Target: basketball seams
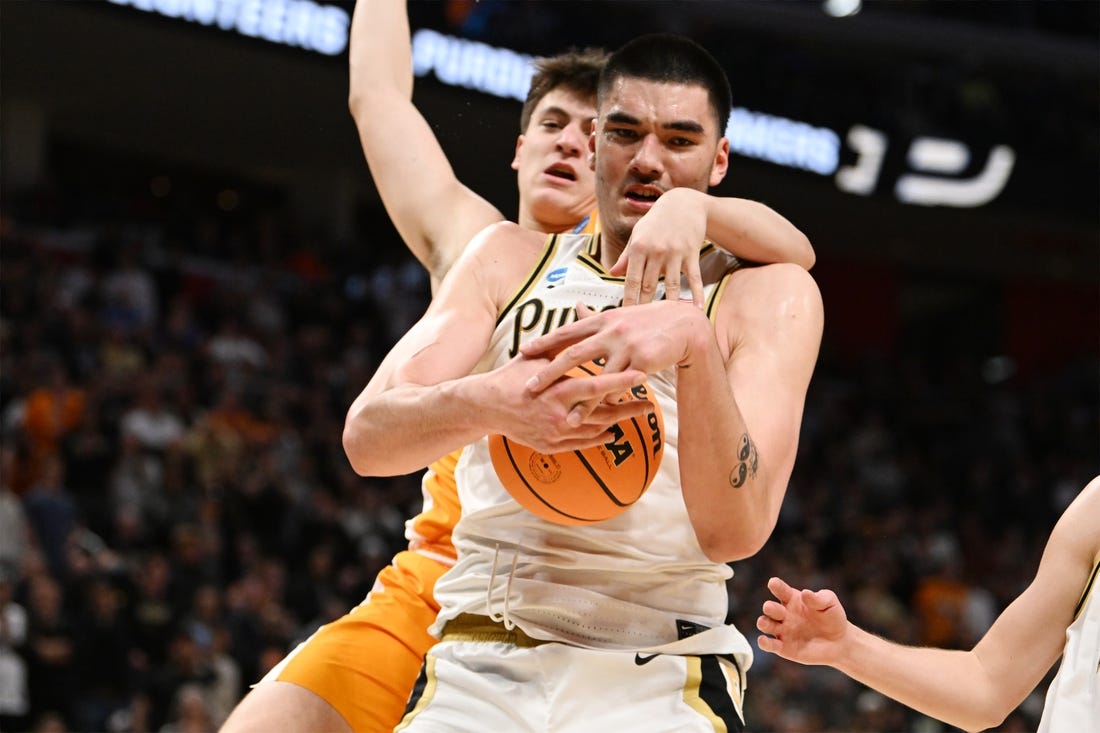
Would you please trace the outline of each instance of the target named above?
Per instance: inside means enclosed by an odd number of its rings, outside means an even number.
[[[549,509],[562,516],[579,522],[592,523],[600,520],[576,516],[565,512],[547,501],[535,488],[527,478],[526,474],[521,470],[513,454],[510,441],[504,436],[500,436],[504,449],[515,474],[532,495]]]
[[[648,487],[651,481],[650,473],[651,469],[650,461],[649,448],[648,444],[646,443],[647,437],[640,426],[637,418],[631,418],[631,423],[635,429],[635,433],[642,448],[641,453],[644,460],[644,471],[642,483],[643,487]],[[631,503],[638,500],[642,494],[639,493]]]
[[[587,365],[578,365],[575,369],[579,369],[584,372],[589,376],[595,376],[599,373],[587,367]]]
[[[609,520],[630,507],[642,497],[657,473],[660,457],[661,440],[652,438],[653,429],[662,432],[660,408],[649,390],[632,390],[623,393],[621,400],[644,400],[651,403],[657,422],[653,425],[651,416],[626,418],[616,425],[607,442],[584,449],[545,454],[500,435],[488,436],[490,458],[501,485],[521,507],[546,521],[560,524],[587,525]],[[602,374],[604,362],[601,358],[569,369],[566,378],[580,378]]]
[[[573,451],[575,455],[587,471],[592,478],[610,500],[616,505],[620,507],[627,507],[634,502],[626,503],[619,500],[607,485],[603,479],[591,465],[581,451]]]

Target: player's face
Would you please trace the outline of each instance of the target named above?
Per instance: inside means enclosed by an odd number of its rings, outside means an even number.
[[[602,103],[597,129],[590,142],[593,153],[601,227],[615,246],[624,247],[636,222],[650,209],[661,194],[674,187],[688,187],[702,191],[722,181],[728,165],[728,141],[720,135],[706,90],[701,86],[620,77],[614,83]]]
[[[512,167],[516,171],[521,203],[520,223],[529,220],[545,231],[563,231],[570,228],[592,211],[595,205],[594,175],[587,161],[588,139],[596,113],[593,102],[563,89],[555,89],[547,93],[536,106],[526,131],[518,139]]]

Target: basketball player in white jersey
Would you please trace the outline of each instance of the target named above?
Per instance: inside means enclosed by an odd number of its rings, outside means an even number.
[[[435,640],[426,632],[439,610],[433,598],[434,582],[455,560],[450,534],[461,510],[452,479],[457,453],[434,462],[424,478],[425,509],[406,524],[411,545],[380,572],[370,596],[346,615],[323,626],[270,671],[235,710],[222,733],[282,728],[379,733],[391,730],[402,715],[426,651]],[[376,187],[400,235],[429,272],[434,291],[475,233],[505,217],[495,206],[461,183],[429,126],[411,101],[413,80],[409,28],[403,0],[359,0],[351,27],[349,104]],[[595,232],[593,176],[587,162],[587,137],[595,111],[595,86],[605,53],[585,50],[541,60],[522,109],[514,159],[519,195],[518,224],[539,232]],[[710,197],[691,191],[699,197],[675,207],[670,196],[638,228],[619,269],[626,275],[625,303],[650,301],[663,274],[677,290],[681,271],[692,293],[701,298],[696,227],[709,218],[714,221],[713,238],[741,258],[759,262],[792,262],[809,269],[815,260],[811,245],[796,227],[765,205],[745,199]]]
[[[872,635],[848,621],[843,607],[832,590],[795,590],[778,578],[770,579],[769,588],[780,602],[767,601],[756,626],[767,635],[759,637],[759,648],[800,663],[831,666],[870,687],[925,714],[971,732],[997,726],[1025,699],[1061,655],[1061,665],[1047,692],[1039,733],[1082,733],[1100,731],[1100,479],[1094,478],[1067,508],[1052,531],[1033,582],[1008,607],[971,651],[903,646]]]
[[[725,622],[727,562],[754,554],[772,531],[793,463],[805,393],[815,363],[822,325],[820,295],[805,270],[788,264],[736,269],[732,260],[708,246],[703,252],[704,298],[691,303],[670,298],[594,314],[624,301],[624,280],[610,273],[644,214],[659,205],[692,210],[698,193],[722,180],[728,164],[728,142],[722,135],[730,106],[728,82],[713,57],[686,39],[650,35],[616,51],[601,77],[597,128],[592,138],[602,236],[559,235],[548,238],[502,223],[479,234],[448,275],[425,316],[387,357],[396,369],[373,380],[349,410],[343,441],[351,463],[364,476],[409,473],[455,447],[466,446],[455,472],[463,513],[453,535],[459,560],[435,587],[442,609],[434,630],[443,638],[426,659],[423,690],[405,724],[409,730],[705,731],[741,729],[740,698],[752,653],[743,635]],[[487,459],[487,435],[501,433],[546,453],[606,443],[608,426],[647,409],[643,404],[604,401],[645,380],[656,396],[667,428],[660,472],[645,495],[626,512],[602,524],[577,528],[550,524],[524,511],[505,491]],[[583,320],[559,330],[582,352],[614,346],[582,357],[567,348],[560,360],[519,356],[520,349],[549,349],[540,334],[572,319],[574,306]],[[594,357],[610,358],[603,375],[551,384],[546,375]],[[699,246],[714,233],[696,217],[687,216]]]

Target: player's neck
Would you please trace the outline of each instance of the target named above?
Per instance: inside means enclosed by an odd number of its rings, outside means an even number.
[[[526,207],[521,204],[516,222],[525,229],[546,234],[566,232],[575,225],[575,222],[552,220],[545,218],[540,218],[535,215],[530,208]]]
[[[600,236],[599,257],[601,264],[605,270],[610,270],[618,260],[625,248],[626,244],[625,242],[620,243],[611,232],[605,231],[601,231]]]
[[[533,231],[547,233],[552,230],[545,228],[545,224],[537,219],[528,208],[521,205],[519,209],[518,215],[516,220],[518,225],[525,229]]]

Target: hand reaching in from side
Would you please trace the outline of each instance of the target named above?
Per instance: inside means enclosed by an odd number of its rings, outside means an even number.
[[[759,648],[798,663],[832,665],[839,659],[849,625],[844,608],[832,590],[813,591],[806,589],[796,590],[779,578],[773,577],[768,581],[768,588],[779,601],[769,600],[762,605],[763,614],[757,619],[757,628],[766,635],[758,636]]]

